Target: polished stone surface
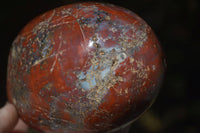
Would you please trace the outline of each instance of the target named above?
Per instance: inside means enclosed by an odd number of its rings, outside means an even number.
[[[9,58],[8,67],[8,78],[7,83],[9,99],[15,104],[22,119],[31,126],[43,131],[48,131],[64,133],[67,132],[102,132],[117,128],[125,123],[133,121],[145,111],[152,103],[158,93],[165,67],[163,55],[158,41],[155,35],[149,26],[142,19],[132,12],[123,8],[108,4],[94,3],[79,3],[60,7],[47,12],[35,18],[25,26],[16,38],[13,43]]]

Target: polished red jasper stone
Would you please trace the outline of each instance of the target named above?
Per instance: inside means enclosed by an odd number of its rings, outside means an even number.
[[[115,130],[124,124],[132,122],[146,110],[153,102],[159,90],[163,75],[164,69],[164,61],[162,51],[155,35],[149,26],[138,16],[132,12],[123,8],[108,4],[96,3],[89,3],[80,3],[63,6],[47,12],[37,17],[27,24],[18,35],[14,41],[9,56],[7,82],[7,88],[9,100],[15,105],[21,118],[30,126],[42,131],[47,131],[59,133],[67,133],[102,132],[111,130]]]

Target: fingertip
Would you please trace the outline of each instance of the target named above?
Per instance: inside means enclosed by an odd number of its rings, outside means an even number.
[[[18,120],[18,115],[15,107],[13,107],[15,106],[9,103],[6,103],[4,107],[0,109],[0,133],[6,133],[11,131],[15,126]]]
[[[12,132],[13,133],[26,133],[28,130],[28,126],[20,119],[18,119],[17,125],[15,127]]]

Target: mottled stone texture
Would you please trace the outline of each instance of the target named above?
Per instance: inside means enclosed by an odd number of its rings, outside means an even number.
[[[78,133],[91,132],[103,132],[115,129],[126,123],[133,121],[145,111],[153,102],[159,90],[163,75],[164,69],[164,64],[163,55],[158,40],[149,26],[139,17],[135,14],[125,9],[111,5],[96,3],[80,3],[60,7],[47,12],[35,18],[24,27],[14,41],[9,55],[8,70],[7,88],[9,100],[16,106],[20,116],[26,123],[35,128],[42,131],[49,131],[58,133],[69,133],[74,132]]]

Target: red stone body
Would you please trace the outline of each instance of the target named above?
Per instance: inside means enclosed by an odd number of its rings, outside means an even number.
[[[144,112],[152,103],[158,92],[163,75],[164,70],[163,57],[159,42],[150,27],[139,17],[135,14],[125,9],[111,5],[96,3],[79,3],[61,7],[47,12],[35,18],[25,26],[16,38],[13,43],[9,57],[8,67],[7,88],[9,100],[15,105],[21,118],[29,125],[42,131],[47,131],[63,133],[74,132],[102,132],[114,129],[126,123],[134,120]]]

